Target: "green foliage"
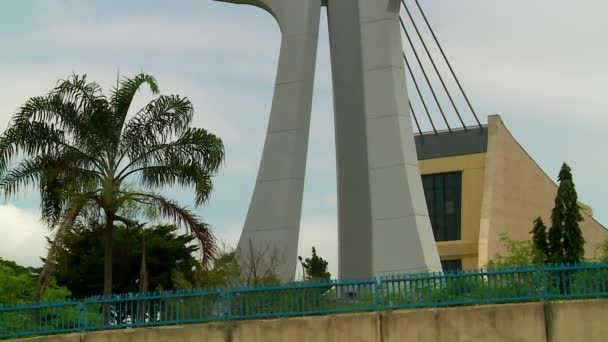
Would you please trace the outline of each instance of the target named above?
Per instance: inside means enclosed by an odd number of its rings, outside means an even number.
[[[33,275],[28,273],[17,273],[15,269],[1,262],[0,265],[0,304],[17,303],[25,302],[31,299],[31,292],[33,288],[32,284]]]
[[[20,266],[11,261],[4,260],[0,258],[0,304],[21,304],[31,302],[38,270],[34,268]],[[46,300],[57,300],[64,299],[72,295],[67,288],[57,286],[55,280],[51,279],[50,286],[43,299]]]
[[[212,177],[218,170],[224,158],[224,148],[221,139],[201,128],[190,127],[194,111],[192,104],[187,98],[174,95],[157,97],[140,110],[134,112],[131,107],[135,94],[143,85],[148,85],[153,95],[157,95],[159,91],[156,81],[152,76],[141,74],[131,78],[123,78],[107,97],[98,84],[87,80],[86,76],[74,75],[58,82],[55,88],[45,95],[31,98],[14,115],[8,128],[0,137],[0,192],[6,197],[11,197],[32,186],[39,188],[42,219],[55,231],[55,236],[47,257],[48,262],[41,271],[38,287],[41,291],[48,285],[54,263],[64,235],[77,221],[86,218],[105,221],[106,241],[104,272],[104,294],[110,294],[112,279],[112,231],[115,222],[134,224],[125,212],[138,217],[147,216],[152,219],[166,219],[187,229],[197,239],[204,264],[210,263],[214,257],[215,241],[209,226],[202,222],[191,210],[154,192],[154,190],[169,186],[180,186],[194,189],[196,206],[207,200],[212,189]],[[136,113],[127,119],[129,112]]]
[[[331,280],[331,274],[327,271],[328,263],[327,261],[317,255],[316,252],[315,247],[312,247],[312,258],[306,258],[302,264],[304,271],[304,278],[307,280]],[[302,263],[302,256],[298,258]]]
[[[453,306],[477,304],[487,301],[492,303],[511,302],[513,297],[534,297],[538,294],[537,279],[536,274],[524,272],[516,273],[504,273],[499,270],[489,270],[486,275],[470,274],[464,272],[457,274],[452,274],[439,278],[434,278],[430,275],[426,277],[414,277],[402,283],[400,287],[396,289],[389,286],[386,290],[385,303],[392,305],[401,305],[413,307],[427,307],[432,305],[441,306]]]
[[[197,265],[194,270],[192,277],[187,277],[181,272],[174,272],[173,277],[174,285],[178,288],[186,289],[189,288],[200,288],[204,287],[211,288],[219,288],[249,286],[279,284],[280,282],[276,276],[273,269],[267,270],[261,273],[251,272],[243,272],[243,267],[262,268],[250,261],[246,261],[240,266],[239,259],[235,250],[231,249],[220,252],[210,268],[206,268],[201,265]]]
[[[197,251],[197,246],[192,243],[195,238],[190,235],[177,235],[177,227],[169,225],[156,225],[142,230],[137,228],[129,228],[125,226],[116,226],[113,232],[114,246],[113,257],[115,261],[113,271],[113,291],[120,293],[138,292],[139,286],[139,274],[141,263],[143,243],[145,238],[146,260],[150,290],[169,290],[174,288],[173,274],[179,272],[190,279],[192,278],[192,269],[198,264],[192,254]],[[98,270],[103,269],[103,227],[97,224],[91,227],[76,227],[70,230],[66,235],[56,263],[56,276],[59,284],[64,285],[78,298],[101,294],[103,287],[103,274]]]
[[[601,261],[606,262],[608,261],[608,239],[604,241],[599,248],[600,250],[600,255]]]
[[[540,217],[538,217],[534,222],[534,226],[531,232],[533,236],[532,241],[535,254],[532,262],[541,264],[547,262],[549,257],[549,248],[547,238],[547,229]]]
[[[538,257],[538,253],[536,252],[532,241],[525,240],[521,241],[510,239],[506,233],[500,234],[500,240],[506,248],[506,254],[502,255],[498,255],[488,264],[488,268],[512,267],[529,265],[529,264],[533,263],[534,259]]]
[[[196,284],[208,287],[220,288],[232,285],[232,282],[241,277],[241,273],[235,251],[229,251],[219,255],[213,263],[213,267],[209,269],[205,269],[199,266],[195,271]]]
[[[570,263],[583,261],[584,255],[584,239],[579,224],[583,220],[578,203],[578,199],[570,167],[564,163],[561,169],[558,177],[559,185],[555,202],[555,206],[551,214],[552,225],[548,232],[549,261],[555,263]]]
[[[230,294],[231,315],[254,318],[268,318],[284,316],[307,315],[325,312],[350,310],[357,311],[375,310],[376,294],[372,291],[364,291],[360,293],[348,295],[347,291],[338,292],[346,288],[334,288],[321,282],[312,284],[296,284],[292,287],[277,287],[269,286],[264,289],[259,289],[255,291],[243,291]]]

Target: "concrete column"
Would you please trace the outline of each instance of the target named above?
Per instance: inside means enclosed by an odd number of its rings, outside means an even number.
[[[427,211],[417,159],[408,102],[399,25],[399,0],[329,0],[328,9],[334,92],[338,186],[339,242],[339,276],[343,278],[441,269],[440,263]]]
[[[278,21],[282,34],[279,63],[270,118],[261,162],[250,206],[238,247],[241,265],[245,276],[249,275],[255,265],[257,276],[264,275],[269,267],[274,268],[280,280],[289,281],[294,280],[297,261],[297,252],[307,152],[318,37],[321,0],[229,0],[228,2],[256,5],[270,12]]]
[[[371,202],[366,134],[365,106],[362,65],[361,31],[359,27],[359,7],[356,0],[332,0],[327,3],[334,100],[335,132],[337,176],[338,212],[338,250],[339,262],[338,269],[339,277],[368,277],[373,273],[372,262],[372,231]]]

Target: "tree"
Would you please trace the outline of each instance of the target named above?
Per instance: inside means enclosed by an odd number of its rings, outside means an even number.
[[[601,250],[600,260],[603,262],[608,262],[608,239],[601,243],[601,245],[597,248]]]
[[[39,270],[34,268],[21,266],[11,261],[0,259],[0,305],[5,304],[16,304],[27,303],[31,301],[31,297],[34,290],[34,286],[36,279],[36,275]],[[70,296],[70,292],[64,287],[60,287],[56,286],[55,280],[51,278],[51,284],[48,291],[45,294],[44,300],[56,300],[63,299]]]
[[[534,255],[533,262],[541,264],[547,262],[548,258],[549,249],[547,239],[547,229],[544,223],[539,216],[534,222],[534,226],[531,232],[533,236],[532,240],[534,249]]]
[[[583,220],[578,203],[578,199],[570,167],[565,162],[561,169],[558,177],[559,185],[555,202],[555,206],[551,214],[552,225],[548,232],[549,261],[558,263],[565,262],[569,263],[582,261],[584,257],[584,239],[579,224]]]
[[[326,281],[331,279],[331,274],[327,270],[328,262],[323,259],[317,255],[315,247],[312,247],[312,258],[306,258],[302,264],[303,268],[305,272],[304,277],[307,280],[319,280]],[[302,257],[298,257],[301,263],[302,261]]]
[[[281,261],[280,255],[275,248],[268,246],[264,248],[255,248],[251,240],[249,240],[249,245],[244,255],[239,255],[237,250],[224,244],[218,252],[217,256],[210,267],[206,268],[197,265],[194,271],[193,279],[189,279],[181,272],[174,273],[174,282],[178,288],[207,287],[219,288],[226,287],[241,287],[276,284],[280,282],[276,274]]]
[[[489,268],[514,267],[529,265],[533,262],[535,255],[535,249],[532,241],[528,240],[522,240],[522,241],[510,239],[506,233],[502,233],[500,236],[500,240],[505,247],[506,251],[505,255],[497,255],[488,265]]]
[[[10,125],[0,138],[0,188],[6,197],[14,196],[28,186],[38,186],[40,194],[42,219],[56,232],[45,265],[39,275],[36,297],[45,289],[52,273],[52,268],[65,234],[82,217],[97,216],[104,221],[104,278],[103,295],[112,293],[112,260],[114,223],[135,224],[124,214],[127,206],[136,203],[137,214],[155,219],[164,218],[187,228],[198,240],[203,264],[208,264],[214,255],[214,238],[210,228],[188,209],[152,191],[167,186],[177,185],[194,188],[196,206],[205,203],[212,189],[211,177],[218,169],[224,157],[224,148],[221,139],[203,129],[190,127],[193,111],[192,103],[186,98],[175,95],[158,97],[127,119],[135,93],[144,85],[148,85],[153,94],[159,94],[158,84],[152,76],[140,74],[132,78],[122,78],[107,98],[97,83],[87,81],[86,76],[73,75],[66,80],[61,80],[47,95],[31,98],[14,115]],[[132,181],[142,186],[138,188],[128,184]]]
[[[113,259],[116,260],[113,271],[113,289],[120,293],[137,292],[141,290],[169,290],[174,288],[173,277],[174,272],[179,272],[192,279],[192,271],[198,263],[192,254],[197,251],[198,247],[192,244],[194,237],[184,234],[178,236],[176,227],[171,225],[158,225],[143,229],[119,225],[114,228],[114,240]],[[66,286],[74,296],[80,298],[99,294],[99,290],[103,284],[103,275],[98,272],[103,262],[103,225],[95,225],[81,229],[75,227],[67,233],[56,260],[55,273],[58,284]],[[147,282],[147,286],[141,287],[143,282]],[[146,258],[142,265],[144,251]],[[145,272],[140,271],[145,264]]]

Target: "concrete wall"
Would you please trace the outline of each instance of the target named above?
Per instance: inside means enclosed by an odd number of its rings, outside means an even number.
[[[67,335],[62,335],[46,336],[31,338],[22,339],[6,340],[7,342],[16,341],[39,342],[80,342],[82,336],[79,334],[65,334]]]
[[[151,328],[125,329],[121,330],[23,339],[13,341],[60,342],[173,342],[304,342],[450,342],[481,341],[504,342],[574,342],[578,341],[593,342],[604,342],[608,336],[608,326],[604,323],[608,314],[608,299],[542,303],[509,304],[450,308],[409,310],[336,315],[284,319],[200,324]]]
[[[382,342],[398,342],[402,341],[415,342],[431,341],[436,342],[492,341],[531,341],[540,342],[545,341],[544,312],[542,303],[534,303],[530,304],[509,304],[505,305],[439,309],[413,310],[385,313],[381,315],[382,329]]]
[[[419,162],[421,174],[424,175],[457,171],[462,171],[461,219],[461,240],[455,241],[446,241],[438,242],[437,245],[441,260],[462,259],[463,268],[468,269],[474,269],[478,268],[478,242],[480,222],[485,166],[485,153],[477,153],[466,155],[422,160]]]
[[[553,181],[558,175],[550,177],[541,169],[514,138],[504,125],[499,116],[489,116],[488,121],[488,145],[486,157],[483,197],[481,213],[479,240],[479,266],[483,266],[497,255],[505,252],[504,248],[499,239],[500,233],[507,233],[510,238],[516,240],[530,239],[530,232],[535,218],[541,216],[547,225],[550,225],[550,213],[554,205],[554,201],[557,191],[557,184]],[[599,243],[608,238],[608,231],[586,213],[582,212],[584,220],[580,225],[586,242],[585,249],[587,258],[594,258],[594,253]],[[574,175],[576,183],[576,169],[574,169]]]
[[[566,302],[558,302],[552,303],[546,307],[548,341],[555,342],[590,341],[604,341],[608,340],[608,324],[605,323],[608,316],[608,301],[604,299],[601,300],[574,301]]]

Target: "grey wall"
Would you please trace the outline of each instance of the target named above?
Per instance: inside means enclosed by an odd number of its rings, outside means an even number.
[[[418,160],[422,160],[463,155],[479,153],[484,153],[487,151],[488,137],[488,130],[486,126],[483,127],[470,127],[466,130],[458,130],[451,132],[441,132],[437,135],[433,132],[424,133],[423,135],[416,135],[415,140]]]

